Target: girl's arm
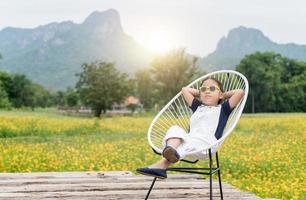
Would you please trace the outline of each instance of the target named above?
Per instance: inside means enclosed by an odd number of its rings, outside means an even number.
[[[223,96],[224,94],[223,98],[226,99],[230,99],[228,100],[229,102],[230,108],[232,109],[237,106],[237,105],[240,101],[244,95],[244,90],[240,89],[235,89],[237,90],[232,90],[224,93]]]
[[[187,87],[183,87],[181,91],[182,91],[182,94],[184,98],[188,105],[189,106],[191,106],[192,102],[194,98],[195,97],[199,97],[200,93],[200,91],[196,89]]]

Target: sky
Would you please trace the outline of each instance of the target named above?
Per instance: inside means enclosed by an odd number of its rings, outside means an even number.
[[[186,48],[187,52],[200,56],[204,56],[214,51],[220,38],[224,37],[231,29],[239,26],[243,26],[260,29],[267,36],[273,41],[279,43],[289,43],[306,44],[306,1],[302,0],[255,0],[251,1],[241,0],[136,0],[84,0],[80,1],[70,0],[0,0],[0,30],[6,27],[32,28],[53,22],[60,22],[69,20],[75,23],[82,23],[88,15],[95,11],[104,11],[111,8],[115,9],[119,12],[124,32],[132,37],[141,44],[147,48],[157,52],[160,52],[179,47]]]

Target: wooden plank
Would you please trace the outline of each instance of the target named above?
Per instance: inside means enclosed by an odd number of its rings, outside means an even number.
[[[8,179],[0,180],[0,186],[10,185],[14,185],[18,186],[19,185],[40,184],[47,183],[51,184],[68,183],[76,183],[74,184],[86,182],[89,183],[101,183],[99,182],[108,183],[118,183],[143,182],[152,182],[153,178],[151,177],[139,175],[135,176],[134,174],[134,176],[124,177],[106,177],[98,178],[94,177],[86,178],[88,177],[82,178],[70,178],[65,177],[55,178],[54,177],[46,178],[29,177],[25,179],[24,178],[16,179]],[[180,181],[189,182],[198,182],[209,183],[207,179],[203,179],[200,177],[188,177],[188,175],[183,176],[173,175],[168,175],[169,178],[164,180],[158,178],[156,182],[176,182]]]
[[[58,192],[59,191],[101,191],[124,190],[145,190],[149,188],[150,184],[137,183],[121,184],[108,184],[106,185],[102,183],[98,184],[92,184],[85,183],[81,184],[63,184],[59,187],[58,185],[50,184],[42,184],[30,185],[19,187],[6,186],[2,187],[0,193],[15,192],[33,192],[50,191],[50,192],[54,191]],[[175,184],[156,184],[155,189],[209,189],[209,185],[207,184],[190,185],[190,183],[186,184],[180,182]],[[236,192],[238,189],[224,187],[223,190],[228,191]],[[219,188],[215,184],[213,188]]]
[[[18,179],[10,180],[2,180],[0,181],[0,185],[1,187],[8,186],[23,186],[27,185],[44,184],[80,184],[84,183],[95,184],[93,183],[100,184],[100,183],[107,184],[114,184],[118,183],[121,184],[126,183],[124,184],[135,183],[140,183],[150,185],[153,179],[153,178],[149,177],[149,178],[145,177],[137,176],[137,179],[127,179],[129,180],[123,179],[91,179],[85,178],[71,179],[65,178],[67,179],[45,179],[47,178],[41,179],[22,179],[16,180]],[[177,182],[192,183],[197,183],[206,185],[210,185],[209,184],[208,180],[196,179],[184,178],[186,179],[172,179],[171,177],[166,180],[157,180],[156,183],[161,183],[165,182],[167,184],[173,183],[176,184]],[[213,182],[214,186],[215,186],[219,187],[217,182]],[[229,185],[228,187],[233,187]]]
[[[132,172],[128,171],[107,171],[95,172],[87,171],[85,172],[41,172],[21,173],[0,173],[0,179],[12,179],[17,178],[15,179],[24,178],[34,178],[32,177],[38,178],[42,178],[44,177],[51,178],[49,177],[58,178],[64,177],[65,178],[69,177],[69,178],[90,177],[122,177],[131,176],[135,177],[135,176]],[[181,174],[183,173],[178,174],[172,173],[168,175],[175,179],[176,177],[181,178],[186,178],[184,177],[193,178],[200,178],[200,176],[196,174]]]
[[[122,171],[112,172],[58,172],[36,173],[0,173],[0,199],[77,199],[144,199],[153,179],[152,177],[140,175],[135,175],[130,172]],[[159,179],[156,182],[154,188],[151,193],[150,199],[188,199],[192,198],[193,200],[200,199],[209,199],[209,181],[198,175],[184,174],[169,174],[168,179],[163,180]],[[223,193],[225,199],[260,199],[253,194],[248,192],[242,192],[230,185],[223,183]],[[220,199],[218,182],[213,181],[213,194],[215,198]]]
[[[126,176],[134,176],[133,172],[127,171],[107,171],[93,172],[87,171],[85,172],[42,172],[22,173],[0,173],[0,179],[11,179],[30,178],[34,178],[32,177],[39,178],[68,178],[66,177],[73,178],[94,177],[108,177],[106,176],[112,177],[121,176],[119,177]]]
[[[146,191],[129,190],[125,191],[119,190],[115,190],[113,191],[78,191],[70,192],[72,191],[62,192],[48,192],[26,193],[28,192],[20,193],[0,193],[0,197],[35,197],[39,198],[42,197],[46,197],[50,198],[51,197],[55,198],[60,197],[100,197],[106,199],[114,198],[131,199],[137,196],[139,198],[146,196]],[[175,191],[166,189],[164,190],[153,190],[151,194],[152,198],[189,198],[198,197],[196,198],[205,197],[209,197],[209,191],[203,190],[196,190],[192,189],[188,190],[184,189],[176,189]],[[232,198],[248,197],[252,198],[255,195],[249,194],[243,194],[238,192],[234,193],[230,192],[231,193],[224,193],[225,197],[229,196]],[[215,190],[213,190],[213,196],[219,197],[219,193]]]

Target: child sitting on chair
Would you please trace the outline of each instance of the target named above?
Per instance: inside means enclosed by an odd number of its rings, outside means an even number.
[[[167,178],[166,169],[172,164],[187,156],[200,159],[206,156],[202,150],[216,143],[219,138],[221,137],[228,118],[232,110],[240,101],[244,95],[244,91],[240,89],[230,91],[223,93],[222,84],[217,79],[211,78],[205,78],[202,82],[200,90],[184,87],[182,89],[182,94],[185,100],[194,113],[192,115],[190,119],[190,129],[188,135],[185,130],[177,125],[170,127],[163,141],[164,149],[162,153],[163,158],[159,161],[148,167],[142,168],[138,168],[137,171],[142,174],[152,176],[159,178]],[[196,97],[200,97],[200,102]]]

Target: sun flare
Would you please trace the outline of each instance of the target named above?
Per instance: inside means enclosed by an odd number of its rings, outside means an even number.
[[[153,31],[148,34],[148,36],[144,42],[143,42],[146,47],[151,50],[155,53],[163,53],[172,49],[176,47],[175,35],[172,33],[168,31]]]

